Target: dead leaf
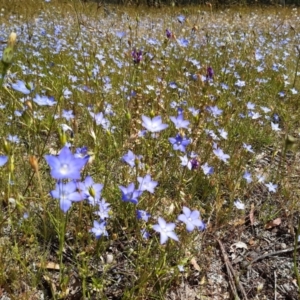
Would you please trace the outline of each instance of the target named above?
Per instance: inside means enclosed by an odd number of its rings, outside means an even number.
[[[49,262],[45,264],[36,263],[37,267],[40,267],[52,270],[59,270],[60,268],[59,264],[57,264],[53,262]]]
[[[252,202],[251,207],[251,209],[249,215],[250,223],[252,227],[254,224],[254,205]]]
[[[265,229],[270,229],[274,227],[279,226],[281,223],[281,218],[276,218],[276,219],[269,222],[265,225]]]
[[[251,238],[248,243],[249,243],[250,246],[252,246],[256,244],[256,241],[255,240]]]
[[[241,248],[248,249],[247,245],[243,242],[239,241],[240,242],[237,242],[231,245],[230,250],[230,252],[236,252],[234,251],[238,248]]]
[[[232,222],[230,222],[230,226],[231,225],[235,227],[240,226],[245,224],[245,218],[242,218],[235,220]]]
[[[200,281],[200,285],[204,285],[206,283],[206,279],[205,276],[203,276]]]
[[[197,262],[195,257],[193,257],[190,261],[191,265],[193,266],[195,270],[200,271],[201,270],[200,267]]]

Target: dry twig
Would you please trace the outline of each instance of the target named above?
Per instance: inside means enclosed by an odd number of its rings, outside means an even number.
[[[219,239],[217,239],[218,243],[219,243],[222,254],[224,258],[224,260],[227,270],[230,280],[230,284],[235,297],[235,299],[239,299],[235,286],[237,286],[240,291],[242,294],[244,299],[247,300],[248,300],[246,293],[241,283],[240,282],[238,277],[230,262],[228,258],[228,256],[222,243]],[[234,281],[234,285],[233,284]]]

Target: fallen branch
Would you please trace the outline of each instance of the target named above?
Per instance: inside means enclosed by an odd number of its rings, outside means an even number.
[[[242,294],[245,300],[248,300],[246,293],[241,283],[240,282],[238,277],[228,258],[228,256],[222,243],[218,238],[217,240],[219,244],[224,260],[226,266],[230,281],[230,284],[232,291],[234,294],[235,299],[239,299],[236,288],[236,285]]]
[[[247,269],[249,269],[252,265],[253,263],[257,261],[265,258],[271,256],[273,256],[285,253],[291,252],[295,250],[295,248],[294,247],[292,247],[282,250],[272,252],[268,253],[265,254],[257,257],[250,262],[248,266],[247,264]],[[300,249],[300,245],[298,245],[298,247],[296,249],[299,250]]]

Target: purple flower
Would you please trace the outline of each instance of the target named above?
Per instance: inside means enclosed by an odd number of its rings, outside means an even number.
[[[80,179],[80,173],[81,169],[85,166],[89,158],[89,156],[82,158],[76,158],[72,153],[69,148],[65,146],[60,152],[58,156],[50,155],[45,155],[46,160],[51,169],[51,175],[53,178],[58,180],[63,179],[73,179],[75,180]]]
[[[142,191],[147,191],[151,193],[154,193],[154,189],[158,184],[158,182],[156,181],[152,181],[151,177],[148,173],[145,177],[138,177],[137,179],[140,185],[139,186],[139,190]]]
[[[200,212],[197,210],[192,211],[187,207],[184,206],[183,209],[183,214],[180,214],[177,219],[182,222],[186,224],[186,228],[188,232],[189,232],[193,231],[195,227],[204,227],[203,222],[199,217],[200,217]]]
[[[60,203],[60,207],[63,212],[66,213],[70,208],[72,204],[72,202],[76,202],[84,200],[85,197],[84,194],[77,192],[77,186],[76,182],[72,181],[69,182],[65,184],[59,181],[56,185],[56,189],[51,191],[50,194],[53,198],[58,199],[59,199]]]
[[[119,186],[120,191],[121,189],[122,196],[122,200],[125,202],[131,202],[135,204],[139,203],[138,202],[138,197],[141,195],[142,191],[140,190],[135,190],[135,186],[134,183],[131,183],[127,186],[129,187]]]
[[[176,138],[169,138],[170,143],[173,145],[173,149],[176,150],[180,150],[178,151],[185,152],[186,150],[186,146],[190,144],[191,142],[191,140],[185,137],[182,137],[179,133],[174,137]]]
[[[176,241],[180,241],[179,240],[175,232],[174,233],[175,225],[174,223],[166,223],[166,221],[161,217],[159,217],[158,220],[158,224],[153,225],[152,227],[155,231],[160,233],[160,244],[163,244],[170,238]]]
[[[149,131],[155,133],[153,132],[158,132],[163,130],[167,128],[168,126],[167,124],[163,124],[160,116],[157,116],[153,118],[152,119],[146,116],[142,115],[142,126],[143,126]]]
[[[198,162],[197,158],[192,158],[190,162],[191,164],[191,169],[194,170],[198,169],[199,165],[199,160]]]
[[[212,67],[209,66],[207,69],[206,78],[208,80],[212,80],[214,76],[214,72],[212,68]]]
[[[189,124],[191,123],[187,120],[185,120],[183,119],[183,115],[181,112],[177,117],[171,116],[170,118],[171,120],[174,124],[176,128],[177,129],[181,128],[185,128],[187,129]]]
[[[166,35],[169,40],[172,36],[171,30],[170,32],[167,28],[166,31]]]
[[[142,59],[142,54],[143,54],[141,50],[137,51],[134,47],[134,51],[133,49],[131,56],[132,55],[134,63],[136,64],[140,63],[140,62]]]
[[[143,210],[138,210],[136,211],[137,215],[137,218],[140,220],[141,219],[145,221],[146,222],[148,222],[148,220],[151,215],[147,212]]]
[[[93,224],[94,227],[90,229],[90,233],[91,232],[95,235],[96,239],[98,239],[102,236],[108,236],[108,234],[106,230],[106,222],[98,223],[100,222],[94,221]]]

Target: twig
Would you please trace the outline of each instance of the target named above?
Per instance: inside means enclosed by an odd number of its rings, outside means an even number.
[[[232,277],[233,276],[235,285],[236,285],[242,294],[245,300],[248,300],[246,293],[241,283],[240,282],[238,277],[228,258],[228,256],[222,243],[219,239],[217,239],[218,243],[219,243],[222,254],[224,258],[224,260],[230,280],[233,280]],[[235,299],[239,299],[235,286],[231,289],[233,290],[235,297]]]
[[[274,300],[278,299],[277,298],[277,278],[276,271],[274,271]]]
[[[295,250],[294,247],[292,247],[282,250],[272,252],[268,253],[267,253],[256,258],[251,261],[247,267],[249,269],[252,265],[253,263],[257,261],[265,258],[270,256],[274,256],[280,254],[291,252]],[[300,245],[299,244],[296,248],[297,250],[300,249]]]
[[[299,249],[300,247],[299,242],[298,244],[300,232],[300,218],[298,221],[298,225],[295,240],[293,256],[294,270],[294,272],[296,277],[298,288],[298,294],[300,297],[300,277],[298,268],[297,257],[297,249]]]

